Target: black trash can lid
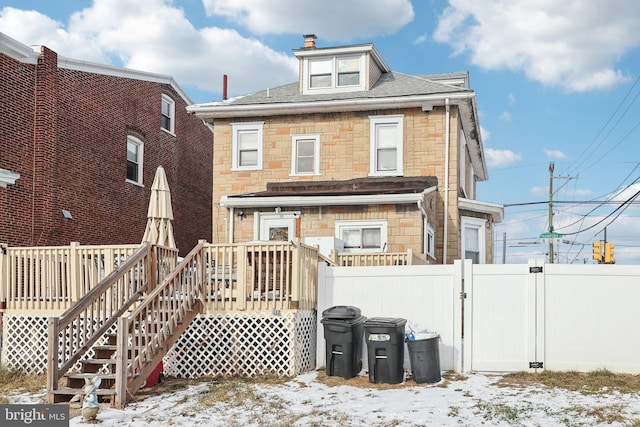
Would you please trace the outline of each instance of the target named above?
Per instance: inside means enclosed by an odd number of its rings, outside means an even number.
[[[324,310],[322,314],[323,318],[338,319],[353,319],[357,318],[361,316],[361,311],[358,307],[341,305],[328,308],[329,309]]]
[[[375,318],[370,318],[365,321],[364,326],[375,327],[394,327],[401,326],[405,325],[407,320],[402,318],[393,318],[373,317]]]

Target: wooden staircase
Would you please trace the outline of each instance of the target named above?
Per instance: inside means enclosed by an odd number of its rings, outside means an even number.
[[[95,375],[99,375],[101,379],[101,385],[96,391],[99,401],[103,402],[108,401],[114,403],[115,393],[115,365],[116,361],[115,356],[117,349],[116,342],[117,334],[109,334],[107,343],[106,344],[93,347],[95,354],[94,358],[80,360],[81,366],[81,373],[68,373],[64,375],[67,386],[53,391],[54,397],[54,403],[69,401],[75,396],[84,394],[85,379],[91,380]]]
[[[96,392],[99,399],[120,408],[142,387],[166,354],[195,317],[203,311],[202,290],[204,273],[202,249],[205,242],[200,242],[183,261],[163,278],[158,274],[159,266],[166,270],[167,260],[158,255],[149,247],[134,254],[116,271],[102,281],[74,306],[59,318],[50,318],[49,329],[49,354],[59,358],[49,357],[47,377],[48,399],[50,403],[69,401],[76,395],[84,394],[85,379],[99,375],[101,379],[100,387]],[[80,373],[69,372],[76,363],[81,363]],[[85,358],[86,353],[93,347],[94,358]],[[58,387],[61,378],[66,379],[66,387]],[[105,344],[96,345],[101,337],[106,337]],[[110,333],[115,324],[117,333]],[[156,280],[161,283],[155,287]],[[87,327],[94,324],[97,328]]]

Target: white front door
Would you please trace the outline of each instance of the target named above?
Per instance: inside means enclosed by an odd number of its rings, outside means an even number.
[[[268,240],[281,241],[292,241],[296,236],[296,213],[261,213],[259,216],[259,240],[268,241]]]

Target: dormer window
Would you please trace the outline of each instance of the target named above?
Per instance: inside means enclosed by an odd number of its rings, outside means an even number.
[[[313,58],[309,58],[307,62],[308,78],[306,86],[306,90],[310,93],[326,93],[338,91],[343,91],[364,90],[363,81],[361,77],[365,62],[363,55],[356,56]]]
[[[294,50],[294,54],[300,61],[300,93],[309,95],[366,91],[371,89],[382,75],[390,70],[373,44],[356,45],[333,48],[317,48],[315,42],[316,35],[305,35],[305,44],[303,48]]]

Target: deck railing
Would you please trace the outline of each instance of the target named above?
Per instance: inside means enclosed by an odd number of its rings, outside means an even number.
[[[202,299],[203,251],[204,242],[200,242],[178,265],[136,308],[129,316],[123,316],[118,320],[117,333],[116,378],[115,382],[117,407],[123,407],[130,395],[135,394],[171,347],[203,307]]]
[[[317,249],[300,243],[278,242],[273,241],[235,244],[208,244],[203,248],[205,267],[204,274],[207,281],[204,296],[207,312],[234,311],[262,311],[294,309],[311,309],[315,307],[317,291],[317,270],[318,254]]]
[[[141,246],[137,245],[84,246],[74,242],[68,246],[52,247],[2,247],[0,251],[0,309],[35,312],[59,313],[69,308],[84,295],[119,266]]]
[[[407,265],[421,265],[428,264],[428,262],[413,252],[412,249],[408,249],[407,252],[381,252],[339,253],[332,250],[331,258],[337,266],[384,266]]]
[[[154,287],[158,280],[164,280],[165,269],[159,269],[157,265],[168,266],[175,265],[177,254],[175,249],[156,246],[144,243],[132,254],[95,286],[88,290],[79,301],[60,316],[49,318],[48,339],[48,350],[47,385],[50,396],[57,389],[58,381],[94,344],[110,330],[119,318],[136,304],[145,292]]]

